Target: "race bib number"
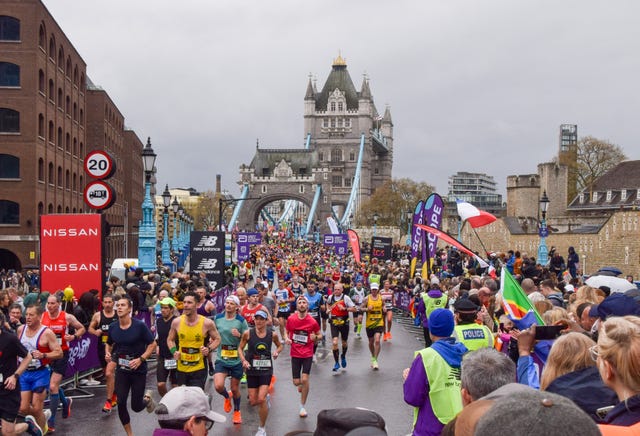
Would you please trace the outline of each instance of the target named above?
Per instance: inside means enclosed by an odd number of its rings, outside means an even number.
[[[269,359],[253,359],[252,363],[252,367],[257,369],[266,368],[271,368],[272,364],[271,360]]]
[[[187,365],[193,365],[200,361],[202,355],[199,349],[195,348],[182,348],[180,358],[181,362]]]
[[[57,336],[56,339],[58,344],[61,345],[62,345],[62,337]]]
[[[319,312],[316,310],[314,311],[309,311],[309,315],[310,315],[315,318],[317,318],[319,316]]]
[[[108,336],[106,335],[102,335],[101,340],[103,344],[106,344],[108,339]]]
[[[164,362],[164,368],[168,370],[175,369],[177,368],[177,361],[174,359],[165,359]]]
[[[294,331],[293,336],[293,342],[297,343],[298,344],[304,345],[308,343],[309,336],[307,331]]]
[[[332,324],[335,326],[339,326],[344,325],[346,321],[344,319],[340,318],[332,318]]]
[[[132,359],[131,356],[119,356],[117,362],[119,367],[123,369],[130,370],[130,363]]]
[[[238,353],[237,346],[229,345],[222,345],[221,347],[220,356],[224,359],[234,359],[238,357]]]

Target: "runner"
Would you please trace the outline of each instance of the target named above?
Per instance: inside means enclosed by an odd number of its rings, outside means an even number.
[[[214,303],[210,300],[206,300],[207,291],[204,284],[200,281],[195,291],[199,298],[199,302],[197,308],[197,314],[206,317],[210,317],[215,316],[216,312],[216,308]],[[208,373],[211,378],[214,374],[214,367],[212,357],[212,353],[209,353],[207,357],[206,362],[208,369]],[[206,337],[205,342],[206,344]]]
[[[246,321],[250,328],[255,326],[254,319],[255,313],[260,310],[262,310],[266,312],[268,316],[268,324],[272,324],[271,316],[268,315],[268,309],[259,302],[259,293],[257,289],[252,288],[247,291],[248,298],[248,302],[245,306],[241,308],[240,314]]]
[[[4,314],[0,312],[0,354],[0,419],[2,426],[2,435],[13,435],[25,432],[41,436],[42,432],[32,415],[25,418],[25,423],[16,424],[16,419],[19,413],[21,400],[20,385],[20,377],[24,374],[32,360],[32,356],[14,333],[6,331],[2,326],[5,321]],[[18,366],[18,358],[22,359]]]
[[[177,386],[176,371],[177,363],[169,349],[167,341],[173,320],[176,318],[175,311],[175,301],[167,296],[159,302],[161,310],[161,316],[156,321],[156,351],[157,359],[156,376],[158,392],[162,398],[168,391],[166,381],[170,380],[172,388]]]
[[[320,327],[315,319],[308,314],[308,303],[305,297],[301,295],[296,302],[296,312],[287,319],[287,329],[288,335],[286,339],[286,343],[291,345],[291,360],[293,384],[297,387],[301,397],[299,413],[300,417],[304,418],[308,416],[305,406],[309,391],[309,376],[312,364],[313,348],[313,344],[318,340],[322,338]]]
[[[184,294],[183,303],[183,314],[173,320],[167,341],[168,346],[177,362],[177,371],[176,376],[178,385],[197,386],[204,390],[207,375],[204,360],[219,343],[220,337],[214,322],[210,319],[196,313],[199,297],[194,291],[189,291]],[[209,334],[209,344],[205,346],[205,338]],[[179,349],[177,342],[180,337]]]
[[[243,366],[241,361],[238,347],[243,333],[248,330],[248,325],[244,318],[238,314],[239,300],[235,295],[229,295],[225,301],[225,312],[216,316],[215,323],[221,338],[217,351],[217,358],[215,364],[214,386],[217,392],[224,397],[224,409],[227,414],[231,411],[231,394],[233,398],[233,424],[242,424],[240,408],[241,396],[239,388],[240,380],[243,375]],[[230,391],[226,391],[225,382],[227,376],[231,376]]]
[[[379,370],[378,358],[380,351],[380,340],[381,336],[384,332],[384,315],[386,311],[384,307],[382,299],[379,293],[379,285],[375,282],[371,284],[371,293],[365,299],[360,309],[366,313],[366,331],[369,343],[369,348],[371,356],[371,366],[373,370]]]
[[[383,339],[385,342],[392,339],[391,331],[393,316],[393,308],[395,304],[395,293],[393,289],[391,289],[391,284],[389,280],[385,280],[383,284],[383,289],[379,291],[384,303],[385,313],[385,327]]]
[[[48,327],[54,332],[63,352],[62,358],[51,362],[51,372],[49,393],[50,399],[49,407],[51,411],[51,416],[48,421],[49,433],[55,432],[55,420],[58,407],[62,402],[62,413],[63,419],[69,418],[71,412],[72,398],[67,399],[64,395],[64,391],[59,387],[62,379],[66,372],[69,355],[69,344],[72,340],[80,338],[85,333],[86,329],[76,318],[76,317],[61,310],[61,301],[63,296],[63,292],[58,292],[54,295],[50,295],[47,300],[46,310],[42,317],[42,324]],[[69,333],[69,326],[76,331],[73,335]]]
[[[41,323],[43,308],[37,304],[26,308],[26,324],[18,328],[18,336],[22,344],[32,356],[31,361],[20,379],[21,398],[20,407],[20,413],[25,416],[29,415],[33,416],[39,427],[43,429],[43,433],[47,432],[47,419],[43,410],[43,405],[47,395],[47,390],[50,385],[50,378],[49,361],[63,358],[63,353],[54,332]]]
[[[319,326],[321,323],[321,313],[325,311],[325,306],[323,296],[316,291],[317,286],[315,280],[308,281],[308,286],[307,291],[304,295],[308,302],[308,313],[317,321]],[[317,363],[317,359],[316,352],[318,347],[318,343],[314,341],[314,346],[313,363]]]
[[[333,355],[335,363],[332,372],[337,373],[341,367],[345,369],[347,365],[346,356],[348,346],[349,324],[349,312],[355,312],[355,306],[352,300],[347,296],[343,294],[343,283],[337,282],[334,286],[333,294],[327,300],[326,311],[330,316]],[[338,345],[339,335],[342,341],[341,355],[339,354]]]
[[[365,298],[369,293],[367,289],[363,285],[363,281],[360,277],[359,279],[357,279],[355,287],[351,290],[350,295],[352,300],[356,306],[357,310],[353,314],[354,326],[354,330],[357,339],[361,339],[361,331],[362,327],[363,313],[360,308],[363,303]]]
[[[115,373],[115,390],[118,400],[118,415],[121,423],[128,436],[133,435],[127,404],[128,395],[131,391],[131,409],[135,412],[139,412],[146,408],[147,412],[152,413],[156,405],[151,396],[151,391],[145,391],[145,387],[147,371],[147,360],[154,351],[155,345],[153,335],[145,323],[137,319],[132,318],[133,302],[127,297],[123,295],[115,304],[118,321],[110,325],[106,347],[105,358],[116,363],[117,367]]]
[[[98,357],[102,367],[105,379],[106,389],[106,400],[102,410],[105,413],[111,413],[112,409],[118,403],[114,391],[114,384],[116,364],[111,361],[107,362],[105,358],[105,351],[109,327],[113,322],[117,320],[117,316],[114,310],[114,299],[112,294],[104,294],[102,301],[103,310],[94,314],[89,326],[89,332],[99,338],[97,349]]]
[[[266,422],[270,406],[268,390],[273,372],[273,365],[272,358],[276,359],[283,349],[283,345],[273,327],[267,325],[268,319],[268,312],[259,309],[254,315],[255,327],[244,332],[239,345],[239,352],[241,360],[247,374],[247,383],[250,406],[258,406],[258,410],[260,422],[256,436],[266,436]],[[271,353],[273,343],[277,346],[276,350]],[[242,350],[247,346],[246,352]]]
[[[291,304],[295,299],[294,295],[290,290],[285,287],[285,281],[279,281],[278,284],[279,288],[275,292],[276,301],[278,305],[278,313],[277,317],[279,322],[279,327],[281,338],[285,338],[289,335],[286,329],[286,324],[287,320],[291,313]]]

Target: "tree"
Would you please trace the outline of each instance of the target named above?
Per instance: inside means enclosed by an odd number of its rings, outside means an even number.
[[[190,214],[194,219],[195,230],[217,230],[218,220],[218,195],[210,190],[200,194],[199,202],[192,206],[185,206],[186,212]]]
[[[406,223],[406,215],[407,211],[413,212],[418,201],[426,199],[434,190],[434,187],[424,182],[416,182],[407,178],[393,179],[378,187],[372,195],[367,200],[362,203],[357,215],[355,218],[357,225],[365,226],[369,226],[373,224],[373,216],[375,212],[378,216],[377,225],[386,225],[397,226],[402,223]]]
[[[605,140],[601,140],[590,136],[582,137],[578,142],[577,165],[577,174],[578,192],[587,189],[591,193],[596,180],[619,163],[627,159],[621,147]]]

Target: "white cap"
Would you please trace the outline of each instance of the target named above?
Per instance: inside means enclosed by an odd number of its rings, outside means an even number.
[[[370,285],[371,290],[372,289],[379,289],[379,284],[376,282],[372,283]]]
[[[207,418],[209,421],[222,423],[226,422],[226,417],[210,410],[209,401],[205,393],[200,387],[184,386],[179,386],[173,388],[163,397],[155,410],[155,412],[159,421],[174,420],[187,420],[194,416],[200,418]]]

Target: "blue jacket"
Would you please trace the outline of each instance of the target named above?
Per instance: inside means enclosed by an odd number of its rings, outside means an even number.
[[[630,426],[636,423],[640,422],[640,394],[626,399],[628,400],[620,402],[605,416],[604,423],[622,426]]]

